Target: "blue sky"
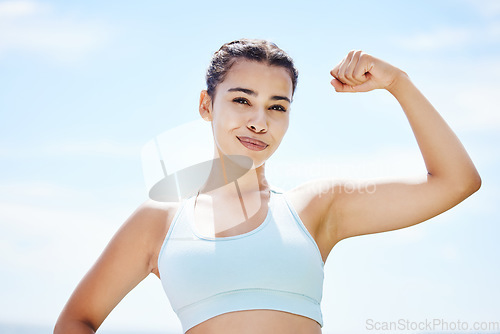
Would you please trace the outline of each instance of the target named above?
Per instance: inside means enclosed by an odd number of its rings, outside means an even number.
[[[425,168],[410,128],[395,99],[383,90],[362,94],[336,94],[330,85],[329,70],[352,49],[362,49],[405,70],[454,130],[470,154],[484,180],[481,190],[453,209],[422,224],[404,230],[347,239],[335,246],[326,263],[323,304],[324,333],[364,333],[366,319],[381,321],[444,319],[450,321],[500,321],[500,263],[498,194],[500,185],[499,168],[500,116],[497,105],[500,71],[500,5],[498,1],[312,1],[192,2],[146,1],[0,1],[0,288],[0,321],[52,325],[73,289],[98,256],[115,231],[147,196],[142,170],[141,148],[157,134],[198,119],[197,106],[199,93],[204,87],[204,73],[212,53],[223,43],[241,37],[267,38],[275,42],[293,57],[299,70],[299,82],[292,106],[290,127],[281,147],[266,165],[270,182],[286,190],[313,178],[381,179],[411,179],[425,176]],[[157,279],[152,275],[131,292],[107,319],[102,330],[130,329],[169,330],[180,333],[180,326]]]

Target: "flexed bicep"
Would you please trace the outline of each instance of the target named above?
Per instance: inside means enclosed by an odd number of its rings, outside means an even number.
[[[339,183],[331,187],[332,192],[328,215],[324,219],[328,231],[333,231],[332,240],[337,240],[357,235],[393,230],[417,224],[451,208],[479,189],[481,185],[481,179],[467,152],[456,135],[432,105],[411,81],[406,73],[386,62],[362,52],[352,51],[343,61],[332,70],[332,84],[338,92],[357,92],[380,88],[386,89],[396,98],[407,118],[418,145],[427,170],[426,179],[420,182],[389,182],[376,184],[373,192],[348,191],[346,184]]]

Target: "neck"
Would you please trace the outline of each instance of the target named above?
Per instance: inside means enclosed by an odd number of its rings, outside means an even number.
[[[214,196],[221,197],[234,196],[235,190],[239,197],[262,192],[269,192],[269,187],[265,175],[265,163],[255,169],[251,164],[251,160],[246,157],[240,156],[227,156],[221,155],[213,159],[212,167],[206,182],[200,189],[200,193],[206,193]]]
[[[212,207],[220,203],[227,209],[229,207],[241,207],[241,213],[244,221],[249,221],[249,219],[267,207],[266,204],[270,198],[270,189],[265,176],[265,164],[254,169],[252,160],[244,156],[228,156],[221,155],[213,160],[212,167],[208,178],[204,185],[201,187],[195,200],[195,208],[199,194],[204,193],[211,197],[210,204]]]

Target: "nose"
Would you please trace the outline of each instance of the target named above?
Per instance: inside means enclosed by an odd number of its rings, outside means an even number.
[[[249,120],[247,126],[250,129],[255,132],[260,133],[266,132],[268,127],[267,122],[266,111],[261,109],[259,109],[259,110],[255,112]]]

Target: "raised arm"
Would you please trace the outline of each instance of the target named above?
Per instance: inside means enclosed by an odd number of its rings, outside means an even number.
[[[322,222],[323,229],[333,244],[345,238],[353,236],[388,231],[403,228],[422,222],[455,206],[480,188],[481,179],[468,154],[455,134],[431,104],[413,84],[405,72],[381,60],[360,51],[351,51],[344,60],[331,71],[333,78],[331,83],[337,92],[364,92],[376,89],[386,89],[398,100],[409,122],[418,144],[428,172],[421,183],[405,182],[387,182],[375,184],[369,191],[354,191],[342,182],[333,182],[322,184],[323,193],[328,196],[327,205]]]
[[[167,211],[150,201],[138,208],[116,233],[100,257],[78,285],[65,306],[58,319],[54,329],[55,334],[70,333],[74,334],[95,333],[104,320],[125,295],[156,268],[155,256],[157,251],[159,238],[165,234]]]

